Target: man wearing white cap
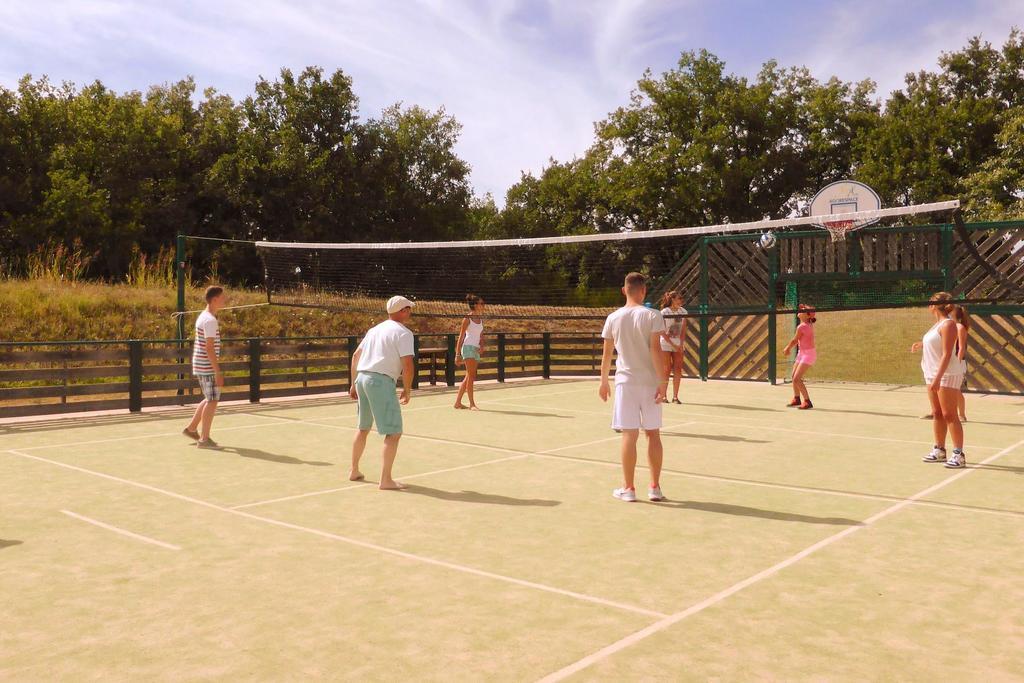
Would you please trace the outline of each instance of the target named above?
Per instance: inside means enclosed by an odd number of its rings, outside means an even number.
[[[392,469],[403,428],[401,406],[409,403],[414,371],[414,335],[404,324],[411,318],[413,303],[403,296],[393,296],[387,303],[388,320],[381,322],[367,332],[352,358],[353,377],[349,395],[358,401],[358,430],[353,441],[350,480],[357,481],[365,479],[358,466],[371,428],[376,423],[378,433],[383,436],[385,442],[382,457],[382,472],[378,488],[385,490],[399,490],[406,487],[393,479]],[[396,382],[401,375],[403,387],[400,398],[396,396]]]

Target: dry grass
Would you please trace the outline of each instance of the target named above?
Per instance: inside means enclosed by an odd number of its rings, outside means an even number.
[[[45,278],[0,280],[0,321],[5,339],[19,341],[46,341],[136,339],[170,339],[176,336],[175,310],[176,296],[173,286],[163,281],[152,263],[141,270],[135,284],[113,284]],[[231,337],[266,337],[339,336],[359,334],[383,319],[383,314],[322,309],[266,306],[222,312],[221,318],[224,335]],[[523,331],[582,330],[599,329],[600,321],[565,320],[561,323],[556,315],[549,319],[494,321],[489,330]],[[457,333],[460,321],[456,318],[414,317],[410,326],[416,332]],[[263,291],[229,289],[230,305],[235,306],[265,303],[267,298]],[[189,286],[186,296],[186,309],[200,309],[204,306],[201,287]],[[189,335],[194,315],[188,315],[186,328]]]

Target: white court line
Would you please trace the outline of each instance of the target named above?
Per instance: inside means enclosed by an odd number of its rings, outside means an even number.
[[[832,490],[712,475],[663,469],[661,474],[701,480],[824,495],[888,502],[909,500],[895,495],[884,495]],[[402,438],[510,453],[517,453],[526,456],[572,461],[617,469],[621,468],[621,463],[564,455],[554,455],[558,452],[619,439],[619,434],[597,440],[534,452],[528,452],[448,439],[406,434]],[[951,509],[1015,518],[1024,517],[1024,512],[1017,512],[966,506],[936,501],[912,501],[917,506]],[[296,424],[305,424],[356,432],[356,428],[345,426],[276,418]],[[339,489],[331,489],[301,494],[294,497],[304,497],[324,494],[355,487],[343,487]],[[662,432],[694,424],[699,422],[685,422],[663,428]],[[278,501],[273,500],[248,504],[244,507]],[[637,463],[641,469],[650,469],[645,465]]]
[[[333,540],[420,563],[441,567],[463,573],[492,579],[592,603],[653,617],[664,618],[666,614],[640,607],[499,574],[467,566],[410,553],[309,527],[294,524],[240,510],[236,510],[157,487],[108,474],[26,453],[12,449],[5,451],[10,454],[131,486],[236,516]]]
[[[126,441],[175,436],[181,438],[184,445],[194,445],[194,441],[188,440],[180,431],[161,433],[137,435],[122,437],[71,442],[55,444],[21,447],[17,450],[26,451],[43,450],[57,448],[69,448],[82,446]],[[239,430],[259,428],[275,425],[278,423],[263,423],[261,424],[243,425],[227,427],[217,427],[216,433]],[[264,416],[246,415],[256,417]]]
[[[759,418],[751,418],[739,416],[730,416],[686,411],[686,415],[707,418],[717,418],[717,420],[704,420],[692,422],[691,424],[701,424],[705,423],[729,425],[734,427],[747,429],[758,428],[795,433],[822,436],[858,439],[884,442],[903,443],[932,446],[932,441],[918,441],[844,433],[836,433],[813,430],[799,430],[771,425],[766,423],[762,420],[758,422]],[[547,409],[565,412],[600,415],[606,415],[604,411],[575,409],[547,406],[541,406]],[[997,450],[999,447],[972,444],[970,448],[975,449]],[[536,408],[539,406],[532,406],[507,403],[509,407]],[[734,420],[754,421],[753,424],[734,424]]]
[[[853,492],[777,483],[680,471],[676,470],[662,469],[662,476],[672,476],[724,483],[830,496],[843,497],[884,502],[899,502],[907,499],[894,495],[883,495]],[[912,502],[915,506],[940,508],[947,510],[954,509],[959,511],[980,513],[1019,519],[1024,518],[1024,511],[1019,512],[960,505],[955,503],[917,500]],[[609,461],[603,461],[573,456],[535,453],[530,455],[537,457],[571,461],[619,469],[620,463]],[[637,467],[643,469],[650,469],[646,466],[638,462]]]
[[[85,522],[134,539],[175,551],[182,550],[179,546],[167,543],[139,534],[66,510],[60,510],[61,513]]]
[[[273,499],[253,502],[230,507],[235,510],[281,502],[360,488],[366,489],[372,485],[367,482],[364,481],[341,487],[304,493]],[[529,454],[522,454],[454,467],[415,474],[402,476],[401,480],[403,481],[457,471],[513,460],[527,458]]]
[[[857,526],[849,527],[812,545],[784,560],[733,585],[686,609],[668,616],[567,666],[540,679],[542,683],[551,683],[562,680],[591,666],[683,620],[712,606],[752,585],[772,576],[810,555],[895,513],[919,499],[929,495],[968,475],[975,470],[967,469],[959,472],[871,516]],[[987,464],[999,458],[1024,444],[1022,440],[992,455],[979,464]]]
[[[466,442],[408,434],[404,434],[402,438],[461,446],[514,454],[510,457],[502,458],[450,468],[401,477],[404,480],[461,470],[534,456],[543,456],[565,450],[587,446],[622,438],[618,434],[600,439],[536,452],[529,452]],[[367,484],[355,484],[335,488],[320,490],[284,497],[232,506],[232,509],[239,509],[339,492],[359,488],[365,488]],[[340,425],[329,425],[311,421],[295,420],[284,418],[275,418],[287,424],[305,424],[348,431],[357,431],[356,428]],[[671,429],[681,427],[691,423],[683,423],[666,428]]]

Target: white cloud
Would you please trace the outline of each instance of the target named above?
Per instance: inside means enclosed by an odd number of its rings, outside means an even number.
[[[960,50],[971,36],[980,35],[1000,48],[1014,23],[1024,28],[1024,0],[979,0],[950,7],[937,3],[908,3],[896,16],[893,3],[886,0],[862,0],[837,6],[818,17],[816,24],[818,30],[808,32],[806,38],[794,40],[787,58],[793,63],[807,65],[818,78],[825,79],[833,75],[852,82],[871,77],[878,85],[878,94],[884,100],[891,91],[903,88],[906,73],[936,69],[940,53]]]
[[[769,24],[746,27],[744,36],[728,30],[701,31],[702,19],[725,11],[726,5],[688,0],[379,0],[371,2],[352,0],[144,0],[6,0],[0,4],[0,83],[9,87],[25,72],[84,83],[98,78],[116,89],[140,88],[193,74],[201,89],[209,85],[238,97],[249,94],[257,76],[275,77],[280,68],[319,65],[330,71],[339,67],[354,78],[364,118],[397,101],[434,108],[443,106],[464,125],[459,153],[472,164],[475,189],[494,193],[499,202],[522,170],[540,171],[550,157],[565,160],[583,152],[593,139],[593,122],[627,101],[631,88],[646,66],[658,71],[669,67],[681,50],[706,47],[728,58],[729,68],[754,73],[761,62],[777,56],[782,64],[806,64],[821,78],[835,74],[852,81],[870,76],[880,83],[880,93],[901,85],[904,72],[933,67],[939,51],[959,48],[970,34],[980,32],[1001,43],[1011,23],[1024,15],[1024,0],[977,0],[979,5],[946,19],[941,12],[924,14],[919,23],[904,29],[889,25],[885,0],[861,0],[858,12],[834,8],[825,29],[806,30],[792,38],[785,31],[792,14],[807,15],[800,7],[780,6]],[[767,36],[764,42],[748,37],[751,31]]]

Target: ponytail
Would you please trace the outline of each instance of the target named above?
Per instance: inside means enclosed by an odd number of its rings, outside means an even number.
[[[953,306],[953,312],[952,317],[957,323],[962,325],[969,330],[971,326],[971,320],[966,307],[958,305]]]

